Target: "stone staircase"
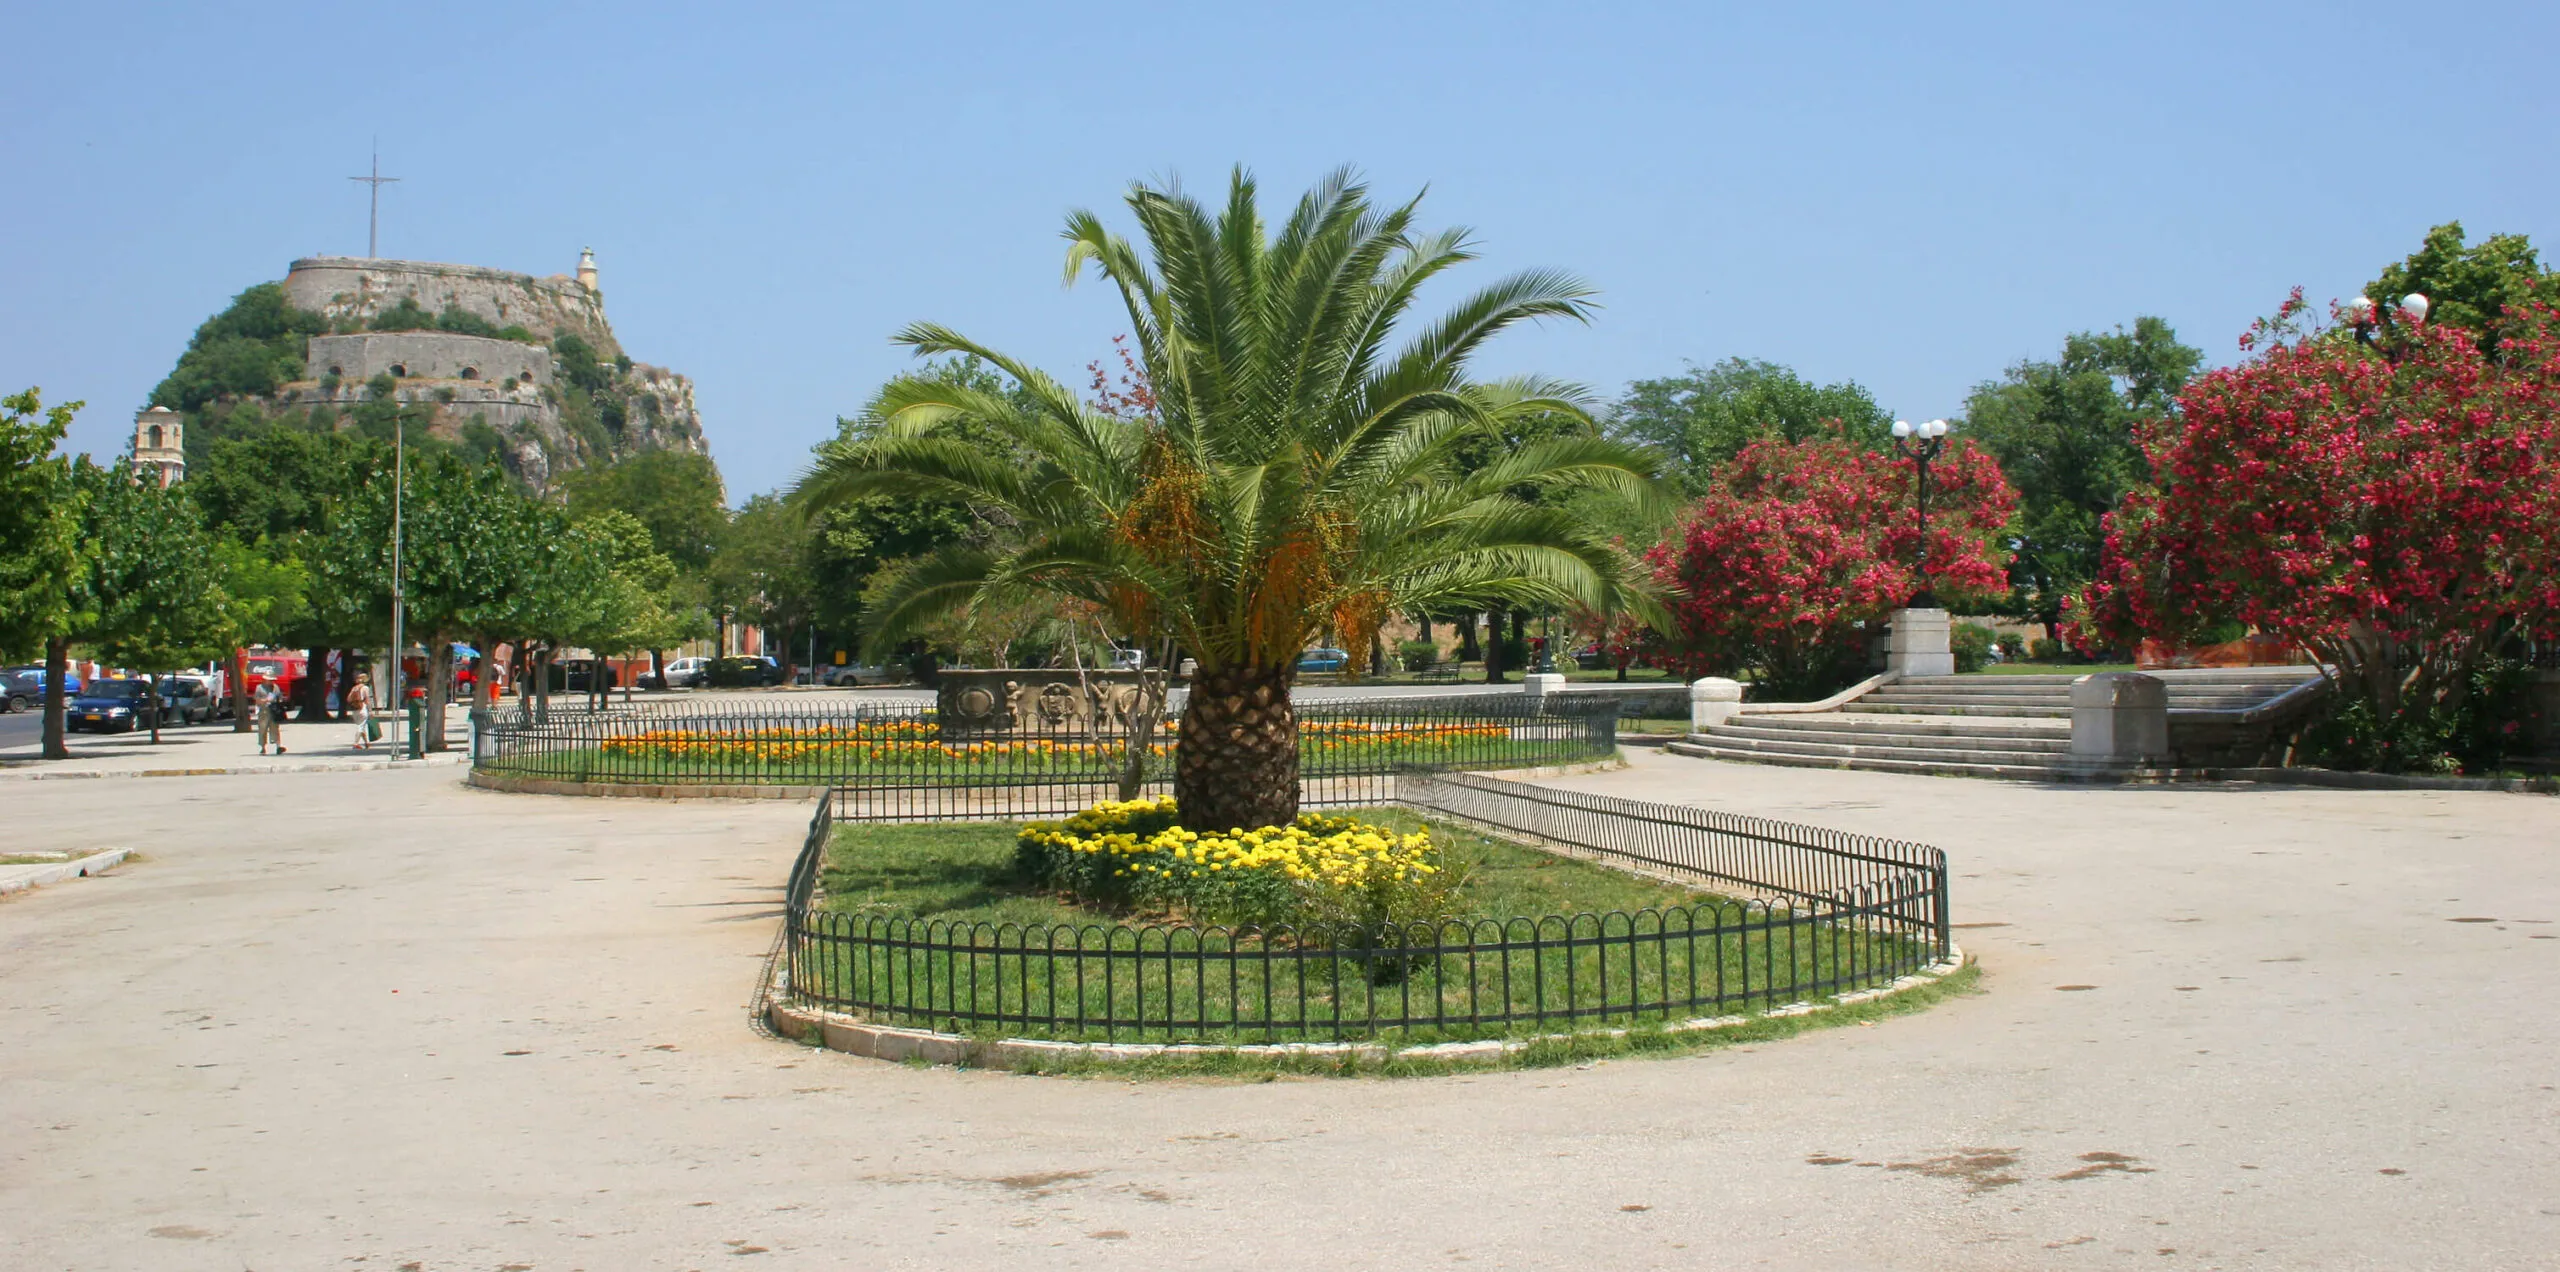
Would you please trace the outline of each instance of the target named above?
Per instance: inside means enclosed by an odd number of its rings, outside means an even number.
[[[1799,713],[1748,712],[1666,748],[1675,753],[1708,758],[1789,765],[2031,780],[2056,780],[2086,775],[2065,770],[2071,739],[2070,687],[2076,674],[1913,677],[1880,688],[1831,711]],[[2170,712],[2246,711],[2298,686],[2318,673],[2308,666],[2152,672],[2166,683]]]

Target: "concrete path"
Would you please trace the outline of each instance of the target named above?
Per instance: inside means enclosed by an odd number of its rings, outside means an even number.
[[[1937,843],[1955,854],[1957,916],[1988,991],[1921,1016],[1686,1058],[1451,1079],[1142,1085],[888,1067],[758,1037],[744,1015],[805,811],[788,805],[581,801],[461,790],[449,770],[121,783],[111,819],[88,783],[32,783],[9,791],[7,847],[139,847],[142,860],[0,903],[0,1267],[105,1269],[914,1267],[2363,1268],[2548,1266],[2560,1237],[2552,996],[2560,987],[2560,801],[2523,795],[2229,789],[2091,790],[1729,765],[1640,754],[1630,769],[1570,782]]]

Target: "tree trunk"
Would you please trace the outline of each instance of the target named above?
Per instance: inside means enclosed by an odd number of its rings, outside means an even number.
[[[1505,670],[1504,657],[1507,641],[1504,625],[1505,611],[1497,607],[1487,613],[1487,632],[1483,656],[1486,684],[1490,685],[1507,683],[1503,677]]]
[[[149,713],[151,741],[154,746],[159,745],[161,741],[160,732],[161,699],[158,673],[146,673],[147,705]]]
[[[1433,641],[1432,616],[1426,611],[1415,614],[1418,629],[1417,640],[1428,642]]]
[[[651,665],[653,682],[658,690],[662,691],[666,689],[664,661],[660,650],[652,649],[648,651]]]
[[[1299,736],[1285,667],[1230,667],[1214,669],[1203,666],[1195,674],[1180,724],[1175,783],[1182,825],[1203,832],[1287,825],[1298,813]]]
[[[314,647],[306,650],[306,670],[302,683],[298,686],[301,697],[299,719],[300,723],[326,723],[329,718],[327,704],[328,691],[327,662],[330,649],[326,647]]]
[[[452,658],[450,636],[439,630],[435,634],[424,671],[427,679],[423,728],[425,740],[424,751],[439,752],[448,749],[444,725]]]
[[[68,673],[68,638],[56,636],[46,641],[46,682],[44,692],[42,731],[42,753],[45,759],[68,759],[65,737],[65,684]]]

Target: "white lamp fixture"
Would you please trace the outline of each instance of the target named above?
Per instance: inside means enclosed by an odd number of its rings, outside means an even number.
[[[2412,293],[2403,297],[2400,303],[2400,309],[2403,315],[2413,322],[2421,322],[2425,320],[2430,307],[2429,299],[2424,294]]]
[[[1939,438],[1945,436],[1948,431],[1949,426],[1947,421],[1943,419],[1936,419],[1928,422],[1924,427],[1924,436],[1931,438]]]
[[[1912,427],[1908,421],[1896,419],[1891,426],[1891,435],[1895,438],[1900,439],[1909,437],[1912,433]]]
[[[2368,296],[2358,295],[2346,306],[2350,321],[2357,324],[2370,323],[2374,318],[2376,307],[2374,301]]]

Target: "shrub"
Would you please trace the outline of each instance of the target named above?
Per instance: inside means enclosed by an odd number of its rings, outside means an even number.
[[[1981,623],[1963,622],[1954,625],[1950,635],[1950,645],[1956,672],[1961,673],[1980,672],[1989,662],[1989,647],[1997,640],[1997,633],[1991,628]]]
[[[1748,447],[1720,472],[1710,493],[1692,505],[1680,526],[1648,555],[1658,579],[1677,599],[1666,661],[1685,676],[1732,675],[1749,668],[1774,696],[1820,696],[1857,679],[1866,662],[1862,627],[1902,604],[1918,587],[1912,566],[1921,534],[1912,513],[1912,464],[1869,450],[1838,433],[1797,442],[1765,441]],[[1957,441],[1934,464],[1928,543],[1932,589],[1948,601],[1988,599],[2006,591],[1998,536],[2017,500],[1995,462],[1969,442]]]
[[[2028,645],[2028,660],[2040,663],[2058,663],[2064,661],[2068,652],[2065,645],[2060,640],[2049,638],[2034,638]]]
[[[2560,309],[2543,302],[2510,305],[2499,324],[2494,357],[2460,327],[2385,316],[2384,355],[2334,329],[2305,329],[2300,291],[2251,334],[2249,361],[2199,377],[2180,394],[2180,412],[2144,437],[2151,483],[2130,493],[2106,521],[2106,557],[2096,581],[2074,601],[2066,634],[2081,648],[2128,647],[2146,637],[2193,645],[2238,623],[2311,653],[2331,668],[2344,697],[2330,751],[2344,762],[2422,768],[2459,756],[2453,739],[2478,733],[2480,673],[2515,651],[2522,638],[2560,637]]]
[[[1435,642],[1422,640],[1409,640],[1400,643],[1396,649],[1402,667],[1408,671],[1428,669],[1439,661],[1439,651]]]
[[[1455,878],[1445,870],[1427,831],[1405,833],[1347,818],[1306,812],[1288,826],[1203,833],[1180,826],[1175,799],[1168,797],[1101,804],[1060,822],[1030,822],[1017,835],[1017,864],[1026,878],[1112,909],[1163,909],[1199,922],[1295,928],[1314,937],[1376,935],[1400,925],[1445,919],[1455,912]]]

